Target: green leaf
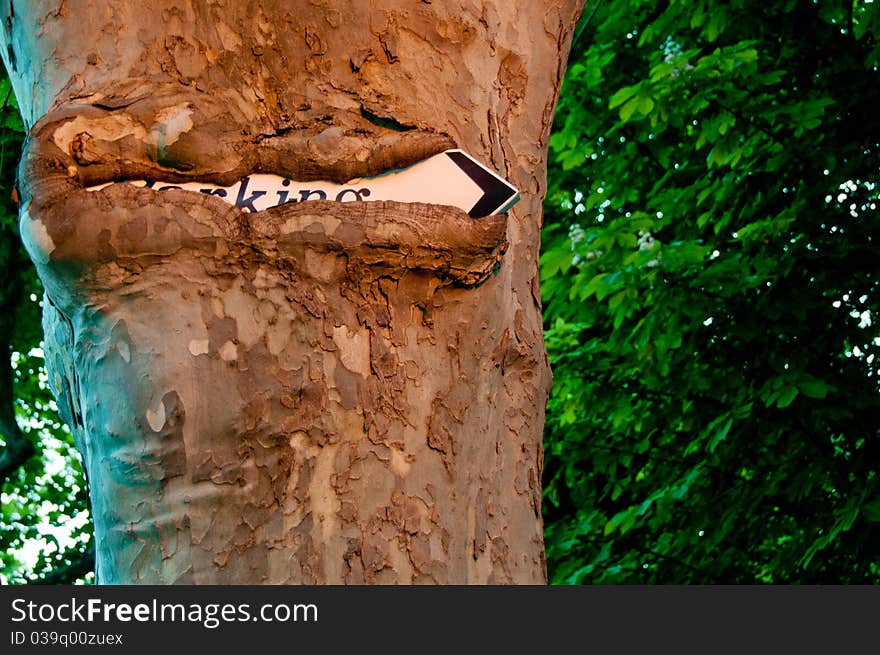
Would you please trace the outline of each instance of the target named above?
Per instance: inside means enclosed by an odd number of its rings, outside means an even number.
[[[541,271],[544,278],[547,279],[566,271],[572,266],[573,256],[570,245],[570,241],[566,241],[563,245],[546,251],[540,258]]]
[[[776,406],[779,408],[786,408],[791,404],[798,394],[798,388],[793,386],[788,386],[782,390],[776,402]]]
[[[732,426],[734,421],[733,417],[729,417],[716,431],[707,445],[707,450],[711,453],[715,451],[718,446],[728,435]]]
[[[862,513],[868,521],[876,522],[880,522],[880,495],[868,503],[863,504],[861,508]]]
[[[639,91],[639,84],[622,88],[612,95],[609,101],[609,109],[614,109],[634,96]]]
[[[799,390],[807,397],[817,399],[824,399],[833,388],[833,387],[817,379],[813,378],[799,381],[798,386]]]
[[[619,114],[622,121],[627,122],[639,107],[640,101],[638,98],[630,98],[621,108]]]

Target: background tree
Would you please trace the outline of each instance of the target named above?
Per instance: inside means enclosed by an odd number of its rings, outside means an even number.
[[[38,279],[18,236],[18,215],[13,198],[17,164],[24,134],[18,108],[4,71],[0,83],[0,95],[5,99],[0,114],[0,297],[0,441],[0,482],[2,486],[2,506],[0,510],[0,575],[5,583],[17,583],[25,581],[72,582],[86,574],[92,567],[90,545],[91,524],[87,521],[86,490],[79,457],[75,453],[70,432],[62,424],[47,385],[42,356],[39,297],[43,294]]]
[[[859,583],[880,581],[880,491],[878,484],[880,405],[877,371],[878,251],[877,189],[880,118],[875,105],[878,85],[878,12],[874,3],[857,1],[667,2],[589,2],[590,21],[577,41],[551,144],[553,156],[542,269],[547,342],[555,377],[547,427],[546,505],[548,555],[554,582],[741,583]]]

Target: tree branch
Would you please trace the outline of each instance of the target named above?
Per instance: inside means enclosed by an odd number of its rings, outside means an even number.
[[[591,11],[581,23],[577,29],[570,46],[570,50],[573,51],[586,28],[590,23],[599,7],[602,3],[602,0],[595,0]],[[586,9],[586,2],[584,7]]]
[[[95,563],[94,552],[94,542],[90,542],[89,546],[83,551],[74,554],[72,559],[68,565],[55,569],[41,577],[31,580],[26,584],[33,585],[68,585],[72,584],[94,570]]]
[[[22,433],[15,418],[14,393],[14,378],[11,363],[11,333],[15,329],[14,318],[21,294],[21,283],[11,240],[13,238],[6,229],[0,232],[0,261],[5,269],[5,279],[0,292],[0,371],[0,433],[7,444],[0,455],[0,487],[26,461],[36,452],[34,446]]]

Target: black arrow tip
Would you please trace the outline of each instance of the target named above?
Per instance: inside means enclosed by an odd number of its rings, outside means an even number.
[[[503,179],[480,164],[465,153],[458,151],[448,151],[444,153],[469,177],[482,189],[483,195],[467,214],[472,218],[488,216],[510,206],[518,197],[518,191]]]

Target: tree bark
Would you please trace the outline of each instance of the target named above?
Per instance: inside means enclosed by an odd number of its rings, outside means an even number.
[[[98,583],[542,583],[546,581],[541,518],[541,436],[550,376],[542,339],[537,265],[547,142],[570,39],[582,3],[517,0],[436,2],[305,0],[275,2],[155,0],[151,3],[29,0],[4,3],[5,59],[30,133],[21,164],[21,233],[46,288],[44,327],[49,380],[83,454],[90,480]],[[462,148],[518,186],[523,198],[509,214],[472,219],[456,207],[392,202],[300,202],[250,214],[207,194],[114,184],[94,193],[87,186],[137,179],[231,184],[252,172],[342,182],[398,169],[452,147]]]

